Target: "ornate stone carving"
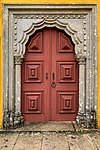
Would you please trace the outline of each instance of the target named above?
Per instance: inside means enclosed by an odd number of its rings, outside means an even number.
[[[4,128],[8,129],[9,128],[13,128],[14,126],[14,112],[12,111],[5,111],[4,114],[4,120],[3,124]]]
[[[23,125],[24,123],[24,119],[20,112],[18,112],[14,114],[14,128],[16,128]]]
[[[15,17],[14,24],[14,50],[16,53],[17,49],[17,19]]]
[[[84,44],[83,42],[84,46],[84,52],[86,52],[86,49],[87,39],[86,26],[86,20],[84,20],[83,22],[84,28],[83,26],[84,30],[83,28],[84,40]]]
[[[44,19],[35,19],[33,23],[33,21],[30,21],[30,25],[29,23],[23,31],[23,28],[21,32],[20,30],[20,34],[23,34],[20,36],[20,40],[18,41],[15,40],[15,49],[17,49],[17,51],[15,53],[25,54],[25,46],[28,41],[29,38],[35,31],[40,29],[46,26],[47,27],[55,27],[59,28],[63,30],[69,35],[71,36],[72,40],[75,45],[75,50],[76,56],[82,48],[82,42],[78,36],[78,31],[74,30],[70,25],[67,21],[67,23],[63,23],[61,19],[51,18],[46,18],[48,19],[42,18]],[[22,20],[21,21],[22,23]],[[15,32],[16,34],[16,31]]]
[[[20,91],[21,79],[20,77],[22,60],[25,53],[25,45],[31,35],[35,33],[35,31],[41,29],[45,27],[55,27],[65,31],[71,38],[75,46],[75,50],[76,58],[79,63],[79,111],[77,119],[81,126],[89,127],[90,126],[95,126],[95,119],[94,115],[96,112],[91,108],[96,108],[97,94],[97,87],[96,83],[97,78],[97,74],[95,74],[97,66],[97,49],[96,44],[97,46],[96,31],[96,5],[70,5],[66,5],[11,5],[4,5],[4,14],[7,18],[4,18],[4,23],[6,28],[4,28],[5,37],[4,46],[4,57],[6,62],[4,62],[4,91],[4,95],[10,95],[4,98],[4,127],[6,128],[19,125],[23,122],[21,118],[20,108],[21,97]],[[9,107],[11,111],[5,110]],[[9,76],[13,79],[14,80],[9,80]],[[12,90],[7,90],[9,86]],[[6,99],[8,103],[6,108]],[[13,112],[13,108],[15,109]],[[14,97],[14,99],[11,98]]]
[[[79,53],[76,57],[76,59],[79,63],[79,65],[83,64],[84,66],[86,63],[86,57],[85,53]]]
[[[21,54],[17,55],[14,55],[14,63],[17,65],[21,65],[23,61],[23,55],[19,55]]]
[[[96,123],[97,125],[96,120],[96,114],[95,110],[87,110],[86,113],[83,113],[79,112],[77,118],[76,116],[76,121],[77,125],[81,128],[96,128]]]
[[[87,16],[86,15],[80,14],[74,14],[60,15],[61,14],[57,15],[53,14],[55,15],[31,15],[33,14],[29,15],[30,14],[26,15],[15,15],[15,18],[20,19],[39,19],[43,18],[48,19],[56,18],[57,19],[61,18],[72,19],[83,19]]]
[[[3,126],[5,129],[14,128],[18,127],[24,124],[24,120],[21,114],[19,113],[17,113],[17,114],[11,111],[5,111],[4,113],[4,117]]]
[[[7,129],[10,127],[10,115],[9,111],[5,110],[4,112],[3,121],[3,127]]]

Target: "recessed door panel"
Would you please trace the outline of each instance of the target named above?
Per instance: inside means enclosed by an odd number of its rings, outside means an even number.
[[[38,33],[33,37],[32,37],[28,46],[27,45],[28,51],[28,52],[35,53],[42,53],[43,51],[43,34],[44,33],[40,32]]]
[[[78,64],[76,60],[75,61],[74,45],[70,37],[63,32],[55,28],[44,28],[36,33],[31,37],[30,37],[28,42],[26,45],[26,52],[23,64],[22,65],[22,111],[25,121],[29,121],[33,122],[38,121],[74,121],[77,114],[78,108]]]
[[[69,38],[62,33],[60,32],[58,32],[57,40],[58,44],[56,45],[58,45],[57,49],[58,53],[64,53],[73,52],[73,46],[70,41]]]
[[[56,70],[57,74],[57,82],[62,83],[67,83],[72,82],[70,83],[74,82],[72,83],[76,82],[76,77],[75,70],[76,68],[75,67],[76,63],[74,62],[69,62],[65,61],[67,62],[63,61],[65,62],[61,61],[63,62],[57,62],[57,66]]]
[[[26,62],[25,65],[25,71],[26,69],[25,76],[25,83],[42,83],[43,81],[43,73],[44,71],[43,66],[44,62],[42,61],[40,62]]]
[[[57,107],[57,115],[62,114],[68,114],[66,113],[71,114],[76,113],[77,109],[76,108],[76,103],[77,97],[76,92],[63,92],[57,91],[57,98],[56,96],[58,106]]]
[[[25,113],[27,114],[31,113],[30,114],[32,113],[33,114],[43,114],[42,103],[43,105],[43,98],[44,100],[43,96],[43,92],[42,91],[40,92],[26,92],[24,93],[25,105]]]

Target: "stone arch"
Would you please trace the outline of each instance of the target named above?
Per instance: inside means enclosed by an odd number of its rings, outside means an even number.
[[[61,5],[22,5],[20,4],[16,5],[12,5],[6,4],[8,5],[4,5],[4,26],[3,30],[4,35],[3,52],[4,58],[3,56],[4,66],[3,71],[4,75],[3,82],[3,89],[4,93],[3,97],[4,105],[3,124],[5,128],[13,126],[19,126],[23,121],[20,108],[21,102],[21,66],[25,52],[25,45],[31,35],[35,33],[35,31],[44,27],[57,27],[57,28],[65,31],[71,38],[75,46],[75,50],[76,58],[79,64],[79,111],[77,119],[78,123],[82,126],[89,127],[95,124],[95,114],[97,103],[97,45],[97,39],[96,29],[96,4],[91,5],[87,4],[81,5],[82,4],[75,5],[71,4]]]
[[[73,30],[69,23],[62,23],[64,22],[58,19],[37,19],[37,21],[36,23],[32,22],[28,29],[23,31],[21,38],[18,42],[18,48],[17,53],[13,56],[15,56],[15,64],[18,64],[21,65],[22,61],[23,60],[26,48],[25,49],[26,44],[28,41],[30,36],[31,36],[37,31],[44,28],[45,27],[55,27],[59,29],[64,31],[67,35],[71,37],[71,39],[75,46],[75,56],[79,64],[79,109],[77,119],[78,123],[80,119],[80,116],[81,112],[83,116],[85,109],[84,111],[85,95],[85,83],[80,81],[85,81],[85,65],[86,57],[85,53],[82,48],[82,42],[79,38],[78,35],[78,31]],[[17,65],[16,66],[16,71],[20,73],[21,71],[20,67]],[[18,79],[16,78],[16,82],[19,82],[21,85],[20,80],[22,80],[18,78]],[[18,91],[18,87],[16,84],[16,91]],[[16,98],[16,103],[18,103],[17,96]],[[19,110],[19,107],[17,104],[18,108],[15,109],[18,110]],[[17,92],[20,93],[20,92],[21,91]],[[17,61],[18,59],[18,63]],[[19,69],[17,68],[19,67]]]
[[[23,31],[23,34],[21,39],[18,43],[19,51],[18,49],[19,53],[20,54],[24,55],[25,53],[25,46],[28,41],[29,37],[33,34],[36,33],[34,32],[45,27],[55,27],[64,31],[70,36],[72,40],[75,45],[75,53],[78,59],[78,56],[81,51],[82,53],[82,47],[81,49],[82,45],[81,47],[82,42],[79,38],[78,36],[78,32],[72,29],[70,25],[68,24],[70,23],[65,23],[65,24],[59,20],[49,19],[45,20],[47,19],[44,19],[40,20],[36,23],[32,23],[28,30]]]

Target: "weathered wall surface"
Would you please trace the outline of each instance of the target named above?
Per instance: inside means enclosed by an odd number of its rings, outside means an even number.
[[[6,3],[7,4],[28,4],[26,3],[31,4],[29,3],[36,4],[68,4],[68,3],[72,4],[76,4],[80,3],[83,4],[87,3],[89,4],[94,3],[98,5],[97,13],[98,19],[97,18],[98,22],[98,82],[97,80],[98,86],[98,115],[97,113],[98,126],[100,129],[100,0],[28,0],[30,1],[26,0],[0,0],[0,129],[2,126],[2,120],[3,106],[2,108],[3,104],[2,89],[3,89],[2,87],[2,83],[3,79],[2,81],[3,76],[2,71],[3,73],[2,69],[3,71],[3,65],[2,61],[3,63],[2,59],[3,61],[2,48],[2,27],[3,29],[2,20],[2,5]]]
[[[98,82],[97,80],[98,84],[98,113],[97,118],[98,122],[98,126],[100,129],[100,1],[98,0],[98,13],[97,11],[98,15]]]
[[[0,129],[2,126],[2,100],[3,102],[2,97],[2,5],[0,0]]]

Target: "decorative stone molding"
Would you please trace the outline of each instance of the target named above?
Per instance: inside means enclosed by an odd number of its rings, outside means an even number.
[[[83,113],[79,112],[77,118],[76,117],[77,124],[81,129],[81,127],[84,128],[96,128],[96,123],[97,125],[96,120],[96,114],[95,110],[87,110],[86,113]]]
[[[10,127],[10,115],[9,111],[5,110],[4,112],[3,123],[3,127],[7,129]]]
[[[15,65],[21,65],[23,61],[23,55],[17,54],[15,54],[14,57],[14,61]]]
[[[79,65],[83,64],[84,66],[86,63],[86,54],[85,53],[83,54],[81,53],[76,56],[76,60],[78,61]]]
[[[96,19],[96,5],[88,4],[83,5],[79,4],[75,5],[35,5],[6,5],[5,3],[4,8],[4,37],[5,41],[4,42],[3,52],[4,58],[4,86],[3,84],[4,90],[4,127],[9,128],[7,127],[16,126],[23,124],[23,119],[21,115],[21,109],[20,111],[21,105],[21,66],[25,52],[25,46],[28,41],[29,37],[35,33],[36,31],[41,29],[45,27],[55,27],[64,31],[70,36],[75,46],[75,52],[76,58],[79,64],[79,108],[78,115],[76,121],[83,127],[94,127],[95,122],[96,118],[95,116],[96,112],[97,90],[97,48]]]
[[[68,15],[70,14],[66,15],[59,15],[61,14],[57,15],[39,15],[41,14],[37,15],[34,15],[30,14],[32,15],[26,14],[28,15],[15,15],[15,18],[19,19],[23,19],[21,18],[26,19],[43,19],[41,18],[50,19],[48,20],[53,19],[64,19],[62,18],[71,19],[84,19],[86,16],[87,15],[77,14],[72,15],[74,14],[72,14]]]
[[[16,128],[23,125],[24,123],[24,119],[20,112],[16,112],[18,113],[15,113],[14,118],[14,128]]]
[[[6,129],[12,128],[16,128],[22,126],[24,123],[24,119],[20,112],[15,113],[10,111],[5,111],[4,114],[4,121],[3,119],[4,124],[3,122],[3,127]]]
[[[45,19],[46,18],[42,19],[39,19],[31,20],[29,24],[27,26],[25,30],[25,26],[23,30],[22,28],[22,35],[20,37],[22,38],[18,41],[16,38],[17,31],[16,22],[15,23],[15,45],[14,43],[15,47],[15,53],[25,54],[25,46],[28,41],[29,37],[33,34],[34,34],[35,31],[41,29],[45,27],[56,27],[63,30],[69,35],[71,36],[72,40],[75,45],[75,50],[76,56],[82,48],[82,42],[79,38],[78,35],[78,31],[76,31],[73,29],[71,27],[68,22],[62,23],[62,20],[60,19],[47,19],[49,18]],[[23,25],[21,24],[24,23],[25,23],[25,19],[24,16],[21,16],[21,23],[20,22],[19,20],[19,24]],[[24,22],[22,22],[22,18],[24,18]]]
[[[21,65],[23,61],[23,55],[14,55],[15,61],[15,65]]]

